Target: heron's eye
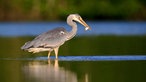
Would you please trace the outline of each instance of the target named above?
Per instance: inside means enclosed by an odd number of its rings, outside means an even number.
[[[81,20],[83,18],[79,17],[77,17]]]
[[[79,17],[78,15],[78,19],[81,19],[80,15]]]
[[[62,31],[60,31],[60,35],[64,34],[64,32]]]

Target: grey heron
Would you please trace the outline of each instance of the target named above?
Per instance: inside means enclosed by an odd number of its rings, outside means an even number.
[[[28,50],[26,51],[36,53],[44,51],[48,51],[48,59],[49,59],[51,52],[54,50],[56,58],[57,60],[58,56],[58,51],[60,46],[64,44],[64,41],[65,43],[68,39],[69,40],[75,36],[77,31],[77,26],[76,22],[78,22],[84,26],[85,28],[85,30],[89,30],[90,28],[84,21],[79,14],[70,14],[67,18],[67,24],[72,27],[71,31],[69,31],[69,32],[64,29],[66,28],[59,27],[61,28],[56,28],[52,30],[45,32],[39,35],[31,41],[26,42],[21,48],[23,50]]]

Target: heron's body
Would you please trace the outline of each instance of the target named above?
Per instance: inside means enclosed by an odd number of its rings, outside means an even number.
[[[69,40],[75,36],[77,30],[77,26],[75,22],[74,21],[80,22],[82,24],[86,27],[85,30],[91,29],[90,28],[81,18],[78,14],[72,14],[70,15],[69,15],[67,19],[67,23],[72,27],[72,30],[69,32],[64,29],[66,28],[57,28],[46,32],[41,34],[35,38],[31,41],[26,42],[21,48],[21,49],[26,50],[28,50],[28,52],[32,52],[35,53],[45,51],[49,51],[48,55],[48,59],[52,50],[53,51],[54,49],[55,53],[57,59],[58,55],[58,50],[60,46],[64,44],[65,41]]]

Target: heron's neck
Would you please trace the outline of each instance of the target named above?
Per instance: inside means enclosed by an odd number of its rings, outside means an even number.
[[[69,39],[73,38],[76,34],[77,30],[77,25],[72,19],[68,18],[67,20],[68,26],[69,24],[72,28],[70,32],[68,32],[68,36],[67,34],[68,38]]]

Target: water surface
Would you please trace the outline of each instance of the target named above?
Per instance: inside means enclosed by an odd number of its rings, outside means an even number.
[[[84,28],[82,25],[78,24],[78,31],[77,35],[146,35],[146,22],[135,22],[121,21],[117,22],[115,21],[111,22],[109,21],[104,22],[92,21],[87,21],[87,24],[93,29],[90,31],[86,31],[85,33]],[[0,35],[3,36],[16,36],[33,35],[37,35],[39,34],[47,31],[57,27],[64,27],[69,31],[71,28],[65,23],[67,22],[1,22],[0,25]]]
[[[114,60],[90,61],[85,61],[87,60],[81,61],[80,62],[78,58],[77,60],[79,61],[74,61],[56,60],[47,60],[43,58],[43,60],[40,56],[38,61],[38,58],[29,60],[28,60],[24,58],[23,59],[22,61],[21,58],[13,59],[12,57],[11,60],[0,60],[0,64],[1,64],[0,68],[0,72],[1,80],[3,82],[10,82],[8,81],[15,82],[93,82],[97,81],[104,82],[130,82],[128,81],[137,82],[145,82],[146,68],[146,61],[142,60],[118,60]],[[68,56],[64,58],[72,58]]]
[[[1,47],[0,52],[0,82],[146,82],[145,75],[146,77],[146,35],[146,22],[96,22],[86,21],[92,28],[92,30],[86,32],[83,30],[83,26],[79,25],[78,36],[67,42],[62,46],[60,47],[59,54],[59,58],[60,59],[56,60],[53,52],[51,55],[51,59],[49,61],[47,58],[47,52],[38,53],[34,54],[23,51],[19,48],[26,42],[32,40],[34,36],[51,29],[60,26],[65,26],[69,30],[69,29],[65,22],[0,22],[0,43]]]

